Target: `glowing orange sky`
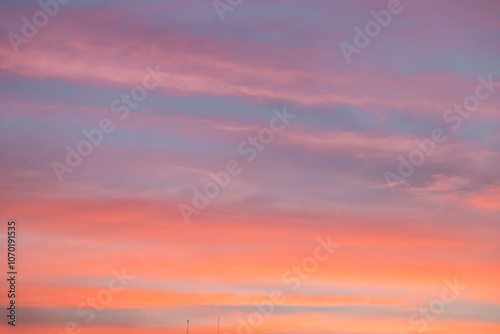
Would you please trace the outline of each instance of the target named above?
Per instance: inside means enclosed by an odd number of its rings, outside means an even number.
[[[251,333],[308,334],[395,334],[419,332],[418,312],[440,299],[449,281],[467,286],[444,311],[425,324],[425,334],[498,334],[500,330],[500,250],[498,240],[500,233],[500,83],[499,2],[435,1],[402,1],[404,10],[348,64],[338,46],[343,40],[352,43],[355,28],[371,20],[370,11],[386,9],[388,1],[243,1],[221,22],[210,0],[74,1],[63,6],[44,28],[16,53],[7,37],[0,42],[0,71],[1,217],[18,222],[18,326],[13,329],[2,320],[1,333],[60,334],[71,321],[82,334],[138,334],[183,333],[189,318],[191,334],[215,333],[220,315],[222,334],[241,333],[241,326],[277,288],[284,297]],[[428,140],[436,127],[444,128],[448,137],[408,178],[389,186],[383,173],[397,170],[400,157],[408,159],[418,142]],[[193,205],[193,196],[232,160],[239,162],[242,170],[210,203],[185,222],[178,205]],[[58,176],[53,167],[55,161],[65,163],[67,150],[85,139],[82,131],[95,129],[108,117],[115,128],[70,172]],[[444,113],[476,90],[482,78],[496,79],[494,89],[474,113],[461,119],[457,129],[451,128]],[[143,83],[150,67],[167,73],[136,107],[130,107],[125,119],[112,110],[112,102]],[[295,115],[251,161],[238,148],[285,110]],[[0,3],[1,33],[20,32],[23,16],[30,17],[41,8],[35,3],[17,0]],[[292,272],[316,254],[320,238],[341,245],[304,278]],[[107,292],[116,272],[124,271],[133,278],[96,310],[88,306]],[[0,229],[0,247],[5,246],[5,228]],[[9,301],[2,291],[0,304],[4,310]]]

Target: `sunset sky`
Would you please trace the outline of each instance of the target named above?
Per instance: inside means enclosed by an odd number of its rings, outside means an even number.
[[[500,334],[500,1],[404,0],[343,1],[326,0],[219,0],[172,0],[41,0],[3,0],[0,5],[0,198],[1,298],[1,333],[44,334],[184,334],[189,319],[189,334],[217,334],[217,319],[220,315],[220,334],[274,333],[279,334]],[[10,219],[17,221],[18,309],[16,327],[7,325],[7,223]],[[269,302],[276,291],[283,293],[277,302]]]

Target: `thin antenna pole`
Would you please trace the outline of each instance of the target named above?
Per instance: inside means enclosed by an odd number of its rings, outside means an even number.
[[[187,334],[189,334],[189,320],[187,320]]]

